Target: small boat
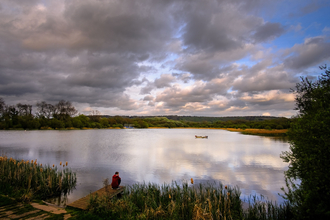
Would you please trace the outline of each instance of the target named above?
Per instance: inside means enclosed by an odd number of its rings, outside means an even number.
[[[199,136],[195,135],[195,138],[208,138],[208,136]]]

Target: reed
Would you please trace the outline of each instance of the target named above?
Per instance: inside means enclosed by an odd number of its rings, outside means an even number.
[[[5,155],[0,158],[0,185],[1,187],[0,192],[2,193],[11,194],[15,197],[21,196],[23,200],[27,200],[29,198],[38,198],[43,199],[48,197],[57,196],[63,193],[65,194],[71,191],[75,187],[76,183],[76,174],[68,168],[64,168],[58,169],[54,164],[52,169],[49,165],[38,164],[37,160],[33,161],[16,160],[12,158],[7,158]]]
[[[270,130],[266,129],[241,129],[229,128],[224,129],[226,130],[236,132],[241,132],[243,134],[257,135],[274,136],[286,136],[288,131],[288,129],[274,129]]]
[[[194,185],[186,183],[179,184],[175,182],[171,184],[165,184],[161,185],[153,184],[135,184],[126,188],[123,197],[119,199],[115,198],[110,199],[109,195],[98,197],[91,197],[89,208],[89,212],[97,215],[102,218],[121,219],[215,219],[221,220],[240,219],[287,219],[291,212],[289,204],[280,205],[270,202],[261,202],[255,197],[250,197],[249,206],[246,210],[243,209],[242,202],[240,198],[240,191],[238,187],[224,186],[220,183]],[[105,180],[104,185],[108,184]]]
[[[95,198],[91,198],[89,211],[102,217],[110,217],[120,219],[240,219],[243,215],[243,211],[240,198],[240,190],[236,187],[230,187],[224,188],[221,183],[217,184],[201,184],[194,186],[185,182],[181,184],[174,182],[171,184],[165,184],[161,185],[153,184],[136,184],[127,187],[122,198],[106,199],[107,196]]]
[[[277,204],[275,201],[274,203],[270,201],[265,200],[263,196],[258,197],[256,196],[250,196],[247,201],[248,205],[248,207],[244,213],[244,219],[250,220],[254,219],[271,220],[280,220],[293,219],[293,213],[292,206],[287,202],[282,203],[284,204]]]

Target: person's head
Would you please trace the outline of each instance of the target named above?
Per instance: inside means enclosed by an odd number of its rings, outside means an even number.
[[[119,171],[115,172],[115,175],[119,176],[119,172],[117,172]]]

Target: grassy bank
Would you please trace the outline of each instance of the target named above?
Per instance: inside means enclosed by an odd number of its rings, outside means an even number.
[[[264,136],[287,136],[288,129],[274,129],[270,130],[266,129],[242,129],[228,128],[223,129],[226,130],[234,132],[239,132],[243,134],[255,135]]]
[[[171,185],[141,184],[137,184],[127,187],[122,198],[116,198],[110,199],[109,195],[101,197],[95,197],[90,199],[89,213],[97,216],[101,218],[118,219],[291,219],[291,210],[288,204],[279,205],[275,203],[260,200],[256,197],[252,197],[247,201],[248,207],[244,210],[240,196],[240,191],[238,187],[230,187],[224,186],[220,183],[216,184],[200,184],[196,186],[192,184],[185,183],[181,184],[173,183]]]
[[[60,163],[60,168],[54,165],[52,167],[48,165],[44,166],[37,163],[37,160],[31,161],[17,160],[5,157],[0,157],[0,194],[8,195],[19,200],[25,201],[29,201],[36,198],[40,199],[44,199],[48,197],[57,196],[63,193],[68,193],[76,184],[76,174],[67,167],[68,163]]]

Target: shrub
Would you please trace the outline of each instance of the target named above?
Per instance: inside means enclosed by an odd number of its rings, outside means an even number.
[[[296,94],[296,109],[299,110],[299,114],[293,122],[289,131],[290,143],[290,150],[281,154],[284,161],[289,163],[289,169],[285,172],[288,189],[284,197],[288,199],[294,208],[295,214],[297,219],[330,219],[330,213],[329,209],[330,199],[330,133],[329,127],[330,121],[330,71],[322,67],[326,72],[320,76],[316,82],[311,82],[306,78],[302,78],[300,83],[297,84],[295,92]]]

